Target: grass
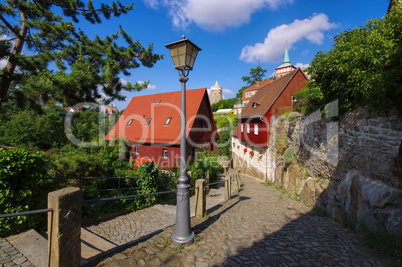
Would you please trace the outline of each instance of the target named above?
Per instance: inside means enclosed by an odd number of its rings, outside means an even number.
[[[361,222],[355,227],[355,231],[361,234],[364,244],[369,247],[376,251],[387,260],[389,264],[395,266],[402,267],[402,240],[401,236],[389,234],[389,233],[382,229],[373,229],[369,227],[366,223]]]
[[[314,216],[322,217],[326,217],[327,215],[326,211],[322,208],[318,206],[316,206],[312,208],[311,213]]]
[[[280,187],[275,185],[273,182],[269,181],[266,182],[261,184],[267,185],[265,186],[271,187],[279,191],[282,194],[278,197],[281,199],[283,199],[283,196],[285,196],[290,199],[300,202],[300,197],[295,194],[292,194],[288,192],[284,189]]]

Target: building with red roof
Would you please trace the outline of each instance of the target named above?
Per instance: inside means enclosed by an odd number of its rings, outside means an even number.
[[[257,82],[253,85],[245,89],[242,94],[242,103],[243,107],[246,105],[259,89],[274,80],[272,79],[268,79],[270,80],[266,80]]]
[[[134,158],[140,157],[149,159],[162,168],[170,168],[173,166],[178,166],[180,161],[180,130],[181,108],[181,91],[133,97],[116,124],[106,137],[105,140],[113,140],[120,137],[126,139]],[[194,158],[197,151],[204,147],[211,151],[215,151],[217,147],[216,142],[219,138],[213,116],[206,88],[201,89],[186,90],[186,117],[187,121],[186,132],[187,143],[186,150],[186,155],[187,159]]]
[[[249,101],[237,118],[237,127],[232,134],[232,139],[233,147],[232,151],[234,168],[239,168],[245,161],[247,167],[252,159],[257,160],[254,166],[259,172],[252,175],[266,177],[267,165],[262,166],[264,161],[258,159],[268,156],[269,131],[272,118],[278,117],[287,112],[293,111],[295,100],[294,95],[306,86],[307,77],[299,67],[286,75],[277,78],[261,87]],[[247,168],[247,172],[251,172],[251,168]]]

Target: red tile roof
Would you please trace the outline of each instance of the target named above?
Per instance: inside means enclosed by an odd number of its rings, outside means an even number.
[[[260,117],[264,117],[271,108],[281,94],[299,70],[305,77],[303,72],[298,68],[288,74],[276,79],[262,87],[256,93],[248,103],[242,111],[242,112],[238,117],[238,119],[243,118]],[[253,107],[253,103],[256,103],[255,107]]]
[[[163,93],[143,96],[133,97],[116,124],[110,132],[105,138],[105,140],[111,140],[117,137],[123,137],[132,142],[153,143],[176,144],[180,144],[180,128],[181,106],[181,91]],[[200,89],[186,90],[186,120],[187,118],[186,137],[193,126],[195,117],[198,114],[203,98],[208,97],[206,88]],[[217,130],[212,116],[212,131]],[[171,117],[169,124],[165,125],[169,117]],[[149,118],[151,118],[149,125],[145,125]],[[131,124],[128,126],[129,121],[132,120]]]
[[[250,99],[252,97],[245,97],[245,93],[249,91],[252,91],[260,89],[260,88],[269,83],[273,81],[273,79],[267,79],[269,80],[260,81],[249,87],[244,90],[242,96],[242,100]]]

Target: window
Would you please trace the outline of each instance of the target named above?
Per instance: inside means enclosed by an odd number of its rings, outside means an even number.
[[[168,155],[167,153],[167,149],[162,149],[162,157],[165,159],[167,159]]]
[[[172,117],[168,117],[164,125],[166,126],[169,125],[170,121],[171,121]]]
[[[251,124],[247,123],[247,133],[250,133],[250,125]]]
[[[254,134],[257,135],[258,135],[258,124],[254,124]]]
[[[156,105],[160,105],[159,104],[161,100],[157,100]]]
[[[253,101],[252,108],[256,108],[261,105],[257,104],[259,103],[254,102]]]
[[[243,129],[243,124],[240,124],[241,128],[241,132],[245,131]]]
[[[134,119],[130,119],[130,120],[127,125],[128,126],[130,126],[132,124],[133,120]]]
[[[135,152],[134,150],[135,154],[138,154],[138,146],[135,146]]]
[[[149,117],[145,124],[145,126],[148,126],[151,121],[151,117],[150,119]]]
[[[292,102],[297,102],[298,101],[293,95],[292,98]]]

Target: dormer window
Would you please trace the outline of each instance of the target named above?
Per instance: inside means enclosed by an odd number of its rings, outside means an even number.
[[[160,105],[159,104],[161,100],[157,100],[156,105]]]
[[[133,120],[134,119],[130,119],[127,125],[128,126],[130,126],[132,124]]]
[[[253,101],[252,108],[256,108],[261,105],[257,104],[259,103],[254,102]]]
[[[151,117],[150,119],[149,117],[145,124],[145,126],[148,126],[151,121]]]
[[[172,117],[168,117],[164,125],[166,126],[169,125],[170,121],[171,121]]]

